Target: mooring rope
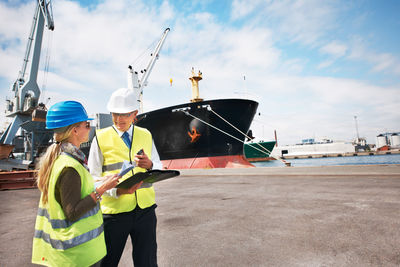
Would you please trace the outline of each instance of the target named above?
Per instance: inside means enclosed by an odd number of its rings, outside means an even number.
[[[257,148],[250,144],[246,144],[253,148],[261,152],[267,154],[268,152],[269,156],[270,156],[283,162],[285,165],[290,166],[290,163],[279,157],[275,157],[271,155],[273,153],[259,143],[255,143],[259,146],[261,147],[266,151],[263,151]],[[211,111],[221,119],[227,123],[229,125],[238,131],[243,135],[250,140],[251,138],[244,133],[239,129],[232,124],[217,113],[209,106],[208,109],[209,110]],[[243,140],[242,143],[244,143]]]
[[[212,125],[191,114],[187,111],[183,110],[180,111],[184,112],[187,116],[188,115],[213,128],[227,135],[244,144],[246,143],[242,140]],[[266,150],[264,151],[250,144],[246,144],[262,153],[268,154],[265,152],[267,151],[270,155],[270,156],[283,162],[286,166],[290,166],[290,163],[289,163],[282,159],[278,157],[279,158],[272,156],[270,151],[258,143],[256,144],[260,146]],[[233,125],[221,116],[214,111],[212,109],[209,105],[207,109],[211,111],[221,119],[227,123],[229,125],[235,129],[247,138],[251,139],[250,138],[249,136],[248,136],[239,129]]]
[[[250,137],[235,126],[221,116],[217,113],[210,107],[209,106],[209,110],[217,116],[222,120],[235,129],[243,135],[250,140],[252,139]],[[248,145],[261,152],[266,154],[270,154],[273,153],[266,148],[260,144],[259,143],[255,143],[259,146],[266,151],[263,151],[249,144]]]

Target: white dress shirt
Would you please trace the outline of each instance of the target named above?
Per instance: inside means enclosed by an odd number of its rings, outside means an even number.
[[[103,159],[104,159],[100,149],[97,143],[97,138],[93,138],[90,149],[88,160],[88,166],[91,174],[95,181],[99,181],[102,176]],[[162,164],[153,139],[152,139],[152,145],[151,160],[153,164],[153,169],[162,169]],[[118,198],[117,197],[117,189],[113,188],[103,194]],[[132,136],[133,126],[132,126],[126,131],[129,135],[129,137],[132,141]],[[115,129],[121,138],[124,132],[120,131],[113,125],[114,129]],[[95,186],[101,184],[101,180],[100,182],[95,182]]]

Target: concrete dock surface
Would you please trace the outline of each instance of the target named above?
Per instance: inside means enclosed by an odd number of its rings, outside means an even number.
[[[400,165],[359,165],[354,166],[296,167],[279,167],[240,169],[203,169],[181,170],[181,176],[155,183],[158,223],[157,234],[159,266],[400,266]],[[40,193],[37,189],[0,191],[0,266],[33,266],[30,262],[35,219]],[[132,266],[130,241],[129,239],[119,266]]]

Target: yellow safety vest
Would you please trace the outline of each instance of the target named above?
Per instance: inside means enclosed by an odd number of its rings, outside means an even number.
[[[124,159],[132,163],[137,152],[141,149],[143,149],[146,155],[151,159],[152,143],[152,138],[151,134],[147,129],[136,126],[134,126],[131,148],[129,149],[113,127],[108,127],[103,129],[97,130],[96,134],[97,142],[102,153],[103,157],[103,176],[120,172]],[[131,211],[135,208],[137,203],[142,209],[152,206],[155,202],[155,192],[153,186],[139,189],[133,194],[125,194],[121,195],[117,198],[103,195],[101,203],[101,207],[103,214],[114,214]],[[147,170],[137,167],[120,179],[121,182],[138,172],[144,172]]]
[[[103,228],[103,221],[99,203],[93,208],[76,221],[72,222],[67,219],[61,206],[55,198],[55,187],[59,176],[62,170],[67,167],[72,167],[78,172],[81,178],[81,197],[82,199],[94,191],[94,184],[93,179],[88,171],[76,160],[69,155],[61,154],[54,163],[50,176],[48,192],[48,203],[42,204],[42,195],[40,200],[38,212],[36,220],[32,254],[32,263],[48,266],[90,266],[102,259],[106,254],[106,249]]]

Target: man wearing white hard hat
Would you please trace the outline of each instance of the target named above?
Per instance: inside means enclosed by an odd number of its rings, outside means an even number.
[[[108,101],[107,108],[111,113],[113,122],[112,126],[96,131],[96,136],[93,140],[90,148],[88,165],[92,176],[99,177],[119,172],[125,160],[137,166],[119,180],[122,181],[135,173],[153,169],[162,169],[162,165],[151,134],[148,130],[134,125],[138,109],[138,102],[132,89],[120,88],[113,93]],[[131,189],[114,188],[105,193],[101,202],[101,208],[103,213],[105,238],[107,249],[107,255],[102,261],[102,266],[118,266],[122,254],[128,237],[131,237],[133,250],[132,257],[135,266],[157,266],[156,217],[155,210],[157,206],[155,202],[155,192],[152,184],[148,184],[135,191],[134,185]]]

